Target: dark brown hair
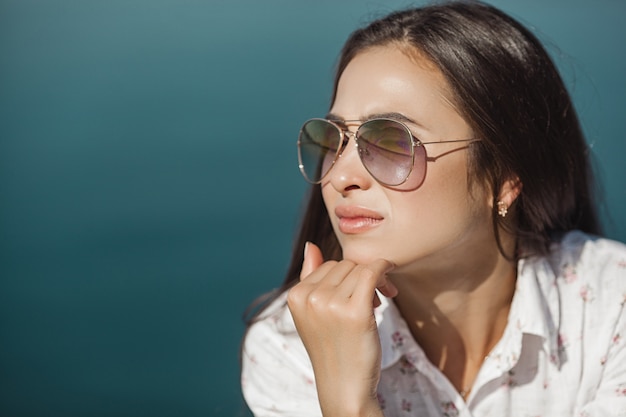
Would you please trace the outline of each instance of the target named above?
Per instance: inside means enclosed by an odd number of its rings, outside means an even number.
[[[551,243],[566,231],[577,229],[593,234],[601,234],[593,202],[592,175],[587,146],[571,99],[555,66],[538,39],[518,22],[494,7],[478,2],[462,2],[445,3],[395,12],[353,32],[342,49],[335,77],[334,92],[344,69],[355,56],[371,47],[395,44],[424,55],[441,70],[452,90],[458,109],[482,141],[470,148],[470,178],[486,185],[492,190],[494,202],[494,234],[502,227],[517,237],[518,252],[512,258],[547,254]],[[303,248],[306,241],[314,241],[329,259],[340,259],[341,251],[322,200],[320,186],[313,186],[310,192],[300,231],[294,246],[290,266],[282,286],[273,295],[279,294],[298,281],[303,258]],[[496,212],[496,201],[503,182],[518,177],[523,189],[514,204],[514,221],[504,222]]]

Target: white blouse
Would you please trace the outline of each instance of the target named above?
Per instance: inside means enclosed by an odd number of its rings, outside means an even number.
[[[626,245],[609,240],[594,238],[579,232],[570,232],[554,249],[548,258],[525,259],[519,262],[517,284],[506,328],[501,339],[483,363],[466,402],[442,373],[428,361],[423,351],[413,338],[393,302],[386,299],[375,311],[382,347],[382,369],[377,398],[386,417],[420,416],[437,417],[590,417],[626,416],[626,316],[624,312],[626,301]],[[263,314],[263,318],[249,328],[244,343],[242,369],[242,386],[244,397],[255,416],[321,416],[311,363],[295,328],[283,294]]]

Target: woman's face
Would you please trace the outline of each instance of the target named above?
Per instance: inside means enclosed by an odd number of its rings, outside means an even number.
[[[360,160],[352,138],[322,183],[322,195],[345,258],[360,263],[367,263],[379,258],[389,259],[398,266],[397,271],[423,271],[455,263],[458,258],[476,255],[488,240],[493,241],[489,193],[477,186],[470,187],[468,180],[468,146],[477,146],[466,143],[438,143],[425,145],[428,157],[426,176],[420,187],[406,190],[406,186],[393,189],[381,185],[369,174]],[[473,138],[473,133],[470,127],[454,108],[448,86],[442,74],[430,61],[415,54],[412,58],[393,45],[368,49],[355,57],[341,75],[331,113],[333,118],[364,121],[380,115],[397,114],[421,142],[434,142]],[[345,123],[354,133],[358,123]]]

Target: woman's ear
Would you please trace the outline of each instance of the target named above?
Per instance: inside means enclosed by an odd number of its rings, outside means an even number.
[[[518,177],[513,177],[502,184],[496,203],[498,205],[499,209],[504,208],[504,211],[508,210],[513,204],[521,192],[523,186],[521,182]]]
[[[499,197],[497,201],[502,201],[510,207],[518,197],[522,190],[522,183],[518,177],[515,177],[506,181],[505,181],[501,188]]]

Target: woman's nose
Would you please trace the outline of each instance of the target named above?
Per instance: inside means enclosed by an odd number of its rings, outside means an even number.
[[[364,190],[369,188],[374,180],[363,165],[360,159],[354,136],[350,135],[348,142],[332,168],[328,175],[330,183],[336,191],[343,194],[351,190],[358,189]]]

